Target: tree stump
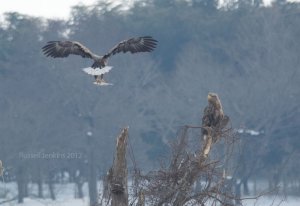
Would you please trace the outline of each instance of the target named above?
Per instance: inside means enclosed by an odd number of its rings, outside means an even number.
[[[121,132],[121,133],[117,139],[116,150],[113,163],[111,170],[112,173],[109,179],[109,183],[112,200],[111,206],[128,206],[128,197],[127,178],[128,174],[127,170],[126,155],[126,151],[128,135],[128,128],[124,128]]]

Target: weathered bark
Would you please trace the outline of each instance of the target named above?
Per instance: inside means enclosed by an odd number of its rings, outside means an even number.
[[[112,168],[111,169],[111,174],[109,178],[109,183],[112,200],[112,202],[111,206],[128,206],[128,198],[127,177],[127,170],[126,155],[126,151],[128,135],[128,128],[124,128],[121,133],[119,137],[117,139],[116,150]]]

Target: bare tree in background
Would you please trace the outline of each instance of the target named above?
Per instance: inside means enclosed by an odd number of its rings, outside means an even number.
[[[2,178],[3,174],[4,168],[2,164],[2,161],[0,159],[0,175]]]

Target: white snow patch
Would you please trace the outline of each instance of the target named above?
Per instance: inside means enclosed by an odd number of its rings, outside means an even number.
[[[255,199],[243,200],[243,205],[246,206],[254,206],[252,205],[259,206],[269,206],[273,205],[273,206],[277,205],[284,206],[299,206],[300,198],[298,197],[292,197],[274,196],[268,196],[264,197],[261,197],[256,200]]]
[[[252,130],[246,130],[246,134],[247,133],[253,136],[256,136],[260,134],[260,132]]]
[[[249,129],[238,129],[237,132],[241,134],[245,134],[243,133],[249,134],[253,136],[256,136],[261,134],[262,132],[257,131]]]

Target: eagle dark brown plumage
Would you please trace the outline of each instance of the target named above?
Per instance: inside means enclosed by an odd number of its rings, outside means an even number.
[[[158,41],[154,39],[150,36],[144,36],[142,37],[133,38],[126,40],[122,41],[113,47],[109,52],[102,56],[97,55],[92,52],[86,47],[80,43],[75,41],[49,41],[42,49],[43,52],[47,57],[60,58],[68,57],[71,54],[80,56],[84,58],[89,58],[95,60],[91,68],[102,68],[106,66],[108,61],[108,58],[118,53],[124,53],[128,52],[132,53],[145,52],[149,52],[153,51],[156,47]],[[96,81],[99,82],[105,81],[103,79],[103,75],[95,76]]]
[[[204,114],[202,120],[202,135],[205,140],[207,133],[209,132],[205,128],[209,127],[214,134],[213,139],[214,143],[217,139],[217,133],[218,133],[227,125],[229,121],[229,117],[226,115],[224,115],[221,102],[217,94],[213,93],[209,93],[208,96],[208,106],[206,106],[204,110]]]

